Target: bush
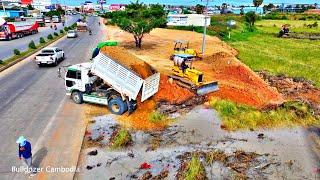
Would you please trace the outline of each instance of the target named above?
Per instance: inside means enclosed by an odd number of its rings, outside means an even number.
[[[111,142],[112,145],[110,146],[113,148],[118,148],[125,147],[131,144],[132,140],[131,134],[125,129],[123,128],[118,131],[114,133],[117,133],[112,137]]]
[[[68,31],[70,29],[67,27],[68,26],[64,27],[64,31]]]
[[[158,111],[153,111],[149,116],[149,118],[150,122],[155,123],[161,122],[167,119],[167,117],[163,114]]]
[[[36,49],[36,46],[34,42],[35,41],[31,41],[28,46],[30,49]]]
[[[254,26],[255,23],[258,19],[258,15],[257,17],[256,13],[251,11],[251,12],[246,13],[245,16],[245,20],[248,24],[249,23],[250,26]]]
[[[18,49],[14,49],[13,51],[15,55],[20,55],[21,54],[19,50]]]
[[[53,38],[52,34],[49,34],[47,37],[47,39],[52,40]]]
[[[60,35],[56,32],[54,32],[54,36],[58,36]]]
[[[44,38],[42,37],[41,36],[39,42],[42,44],[46,42]]]

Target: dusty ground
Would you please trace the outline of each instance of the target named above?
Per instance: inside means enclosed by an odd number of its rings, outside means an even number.
[[[206,171],[206,176],[210,179],[233,179],[240,176],[252,179],[315,179],[319,178],[318,170],[319,170],[317,157],[311,150],[313,145],[309,144],[310,133],[304,129],[276,130],[269,131],[265,130],[254,132],[242,132],[230,133],[220,129],[220,122],[217,118],[215,111],[201,107],[197,107],[186,115],[180,118],[173,124],[164,131],[142,132],[144,131],[130,131],[133,138],[133,145],[121,150],[113,150],[108,147],[108,139],[112,132],[112,128],[117,122],[112,115],[96,117],[95,122],[89,125],[87,137],[99,138],[100,134],[104,136],[98,140],[99,146],[95,145],[85,148],[81,151],[79,166],[81,170],[74,179],[107,179],[111,178],[120,179],[133,179],[145,177],[160,177],[170,179],[174,179],[181,168],[186,161],[190,160],[192,154],[197,153],[201,159]],[[207,155],[213,152],[217,152],[221,153],[213,162],[209,163]],[[140,167],[147,165],[151,166],[145,169]]]
[[[218,81],[220,90],[215,93],[213,93],[209,96],[216,96],[229,99],[239,103],[242,103],[254,106],[259,108],[273,104],[280,104],[283,100],[282,96],[274,89],[270,87],[255,73],[242,63],[236,58],[237,53],[238,52],[216,37],[207,36],[207,46],[203,61],[197,61],[192,65],[196,68],[204,72],[205,81]],[[181,39],[188,40],[190,43],[190,47],[198,51],[201,51],[202,34],[186,31],[163,29],[156,29],[144,37],[142,49],[135,49],[132,35],[120,30],[116,27],[111,26],[107,26],[106,33],[108,39],[116,40],[120,42],[120,45],[130,52],[146,62],[159,71],[165,74],[170,74],[173,63],[168,59],[173,52],[174,40]]]

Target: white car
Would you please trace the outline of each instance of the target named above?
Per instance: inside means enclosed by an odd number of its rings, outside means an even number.
[[[39,54],[35,56],[35,60],[39,67],[40,67],[45,64],[49,65],[53,64],[53,65],[57,66],[59,61],[61,61],[65,59],[65,56],[64,51],[56,47],[47,47],[49,48],[44,48]]]
[[[47,17],[45,19],[45,23],[51,23],[51,19]]]
[[[73,30],[69,30],[67,33],[67,38],[76,38],[78,36],[77,31]]]

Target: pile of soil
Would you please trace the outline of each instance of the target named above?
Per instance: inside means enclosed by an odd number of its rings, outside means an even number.
[[[148,77],[153,74],[154,74],[155,71],[154,70],[151,66],[135,56],[127,52],[124,48],[116,46],[107,46],[102,48],[101,48],[100,52],[110,57],[118,62],[123,65],[137,73],[140,77],[144,79]]]
[[[278,76],[272,75],[266,71],[261,71],[257,73],[261,76],[259,77],[263,78],[270,86],[277,88],[277,89],[287,100],[300,101],[304,103],[306,103],[314,110],[316,115],[320,115],[320,88],[315,87],[311,81],[306,80],[302,78],[292,78],[282,75],[276,75]]]
[[[210,64],[215,69],[210,72],[206,72],[206,74],[211,74],[214,78],[218,80],[220,90],[208,96],[212,96],[231,100],[238,103],[253,106],[258,108],[262,108],[273,105],[278,105],[283,103],[283,99],[276,89],[272,88],[259,77],[259,76],[246,66],[242,64],[235,65],[231,64],[224,67],[221,64],[218,69],[214,62]]]
[[[155,101],[160,102],[167,102],[170,104],[180,104],[194,97],[196,95],[187,89],[183,88],[178,85],[173,81],[169,80],[169,78],[165,75],[162,74],[160,80],[160,84],[158,93],[153,97]]]
[[[254,72],[236,58],[237,51],[216,37],[208,36],[206,41],[207,47],[204,56],[203,54],[204,60],[194,61],[193,66],[204,73],[204,82],[218,81],[219,87],[219,91],[212,93],[208,97],[214,96],[231,100],[240,104],[244,104],[256,107],[257,108],[273,107],[283,103],[283,99],[280,93],[274,88],[272,88]],[[173,30],[167,29],[155,29],[149,34],[145,36],[143,40],[142,49],[135,48],[132,36],[128,33],[122,31],[114,27],[108,27],[109,37],[120,42],[120,46],[126,49],[133,55],[139,57],[162,73],[169,75],[172,71],[173,62],[168,59],[173,52],[174,40],[181,39],[189,41],[190,43],[189,47],[199,52],[201,51],[202,38],[202,34],[188,31]],[[121,33],[121,37],[116,35]]]
[[[155,110],[158,102],[165,102],[171,104],[180,104],[195,96],[193,93],[186,89],[179,86],[175,83],[169,80],[167,76],[162,74],[160,78],[160,82],[159,91],[151,98],[143,102],[140,101],[141,97],[139,95],[137,99],[138,105],[138,109],[129,116],[125,117],[120,117],[121,124],[127,127],[131,127],[135,129],[147,130],[154,129],[162,129],[166,126],[167,122],[153,123],[149,121],[149,117],[153,110]],[[107,47],[102,47],[101,52],[122,64],[137,73],[140,77],[144,79],[150,76],[156,72],[151,66],[142,60],[128,52],[125,48],[116,46],[111,46]]]

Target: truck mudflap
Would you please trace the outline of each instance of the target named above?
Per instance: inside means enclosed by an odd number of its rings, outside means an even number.
[[[153,95],[158,92],[159,88],[160,78],[160,73],[157,73],[153,75],[144,80],[142,91],[141,103],[142,102],[144,101]]]

